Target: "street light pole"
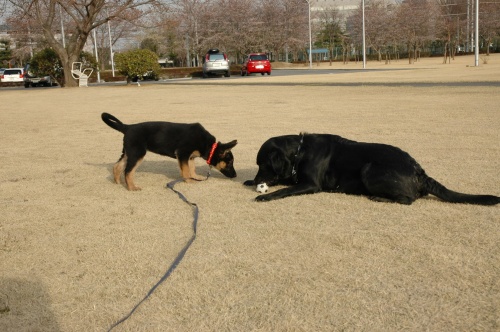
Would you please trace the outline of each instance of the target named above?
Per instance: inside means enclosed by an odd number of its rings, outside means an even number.
[[[100,72],[99,63],[98,52],[96,36],[96,30],[94,27],[93,32],[94,45],[95,51],[95,56],[97,63],[98,68],[96,68],[97,70],[97,81],[99,84],[100,80]]]
[[[475,35],[474,39],[475,45],[475,66],[478,67],[479,65],[479,0],[475,0]]]
[[[313,0],[305,0],[308,4],[308,13],[309,31],[309,68],[312,69],[312,38],[311,19],[311,1]]]
[[[363,69],[367,68],[366,67],[366,48],[365,29],[365,0],[362,0],[362,36],[363,60]]]
[[[65,35],[63,19],[62,12],[62,7],[60,4],[59,9],[61,24],[61,28],[62,40],[63,48],[66,48],[65,39]]]
[[[112,76],[115,77],[114,59],[114,56],[112,44],[112,39],[110,26],[109,17],[107,23],[108,27],[109,43],[110,48],[110,52],[112,71]]]

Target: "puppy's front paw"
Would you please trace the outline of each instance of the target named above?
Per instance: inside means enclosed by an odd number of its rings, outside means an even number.
[[[244,182],[243,185],[248,186],[254,186],[255,184],[254,180],[248,180]]]
[[[201,175],[195,174],[192,176],[192,180],[193,179],[197,181],[203,181],[207,179],[206,177]]]
[[[130,191],[138,191],[143,190],[139,187],[134,185],[135,186],[129,186],[128,189]]]

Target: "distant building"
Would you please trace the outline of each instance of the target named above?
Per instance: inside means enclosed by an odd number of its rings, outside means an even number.
[[[354,11],[360,7],[362,3],[362,0],[311,0],[311,12],[317,12],[325,10],[334,9],[338,11],[345,16],[348,16],[350,11]],[[395,4],[400,0],[384,0],[388,4]],[[369,2],[364,4],[369,7]]]
[[[0,51],[1,50],[5,50],[5,46],[1,41],[7,40],[8,41],[12,41],[12,40],[8,33],[8,26],[3,24],[0,24]],[[3,49],[2,48],[3,46]]]
[[[315,0],[317,1],[311,0],[311,11],[319,11],[331,9],[335,9],[340,12],[347,11],[351,11],[357,9],[361,4],[361,0]]]
[[[159,58],[158,61],[159,65],[164,68],[169,67],[173,67],[175,62],[167,58]]]

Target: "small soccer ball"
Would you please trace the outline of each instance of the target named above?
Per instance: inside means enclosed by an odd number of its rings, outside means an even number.
[[[258,184],[256,188],[256,191],[260,193],[266,193],[268,190],[269,189],[266,183],[260,183],[262,184]]]

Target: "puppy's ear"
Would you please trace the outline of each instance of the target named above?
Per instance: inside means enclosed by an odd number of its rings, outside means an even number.
[[[218,142],[219,148],[218,147],[220,155],[224,155],[237,145],[237,140],[234,140],[228,143],[224,143]]]

